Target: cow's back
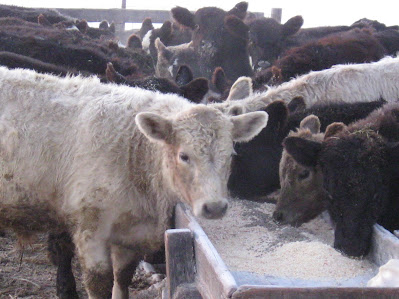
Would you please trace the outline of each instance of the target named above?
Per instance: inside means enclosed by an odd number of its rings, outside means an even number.
[[[0,181],[2,186],[7,186],[7,195],[0,199],[4,203],[18,201],[21,196],[26,198],[31,206],[45,205],[44,209],[55,210],[70,209],[70,203],[66,203],[67,197],[74,196],[72,188],[85,184],[81,189],[86,189],[87,185],[92,183],[109,185],[113,182],[106,182],[112,176],[117,177],[119,172],[126,171],[128,156],[129,144],[133,138],[141,145],[140,138],[145,139],[135,126],[134,116],[141,111],[152,111],[162,114],[169,114],[173,111],[190,104],[177,96],[165,95],[134,88],[109,84],[101,84],[97,78],[70,77],[62,78],[54,76],[38,74],[32,71],[0,69],[0,160],[3,165]],[[125,179],[120,177],[118,183]],[[144,140],[144,146],[149,143]],[[22,192],[15,192],[16,188]]]

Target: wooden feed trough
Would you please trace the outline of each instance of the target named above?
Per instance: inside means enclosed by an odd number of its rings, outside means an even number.
[[[229,269],[202,228],[192,214],[189,208],[180,203],[176,208],[175,219],[175,229],[167,230],[165,236],[167,279],[167,286],[163,293],[162,299],[172,299],[187,298],[198,299],[202,298],[219,299],[230,298],[234,299],[277,298],[291,299],[334,298],[391,298],[399,298],[399,288],[342,287],[328,286],[291,286],[263,283],[262,280],[254,279],[252,283],[243,282],[236,278],[241,274]],[[399,258],[399,239],[380,226],[375,224],[372,249],[368,257],[375,264],[377,268],[392,258]]]

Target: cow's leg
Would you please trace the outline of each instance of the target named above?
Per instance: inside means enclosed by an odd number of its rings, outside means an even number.
[[[111,298],[113,282],[113,276],[110,251],[106,241],[100,234],[94,234],[86,230],[83,232],[75,235],[75,243],[82,268],[84,283],[87,292],[90,299],[102,299]]]
[[[56,282],[57,296],[62,299],[74,299],[78,298],[76,287],[75,279],[72,270],[72,259],[74,255],[74,245],[71,238],[67,232],[63,232],[61,233],[50,233],[48,239],[48,248],[49,256],[53,264],[57,266],[57,278]]]
[[[114,284],[112,292],[112,299],[128,299],[129,297],[128,287],[132,280],[133,276],[141,258],[136,251],[119,246],[114,245],[112,248],[112,257],[114,280]]]

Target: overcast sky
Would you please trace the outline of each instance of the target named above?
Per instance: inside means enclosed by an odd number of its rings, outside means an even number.
[[[294,0],[261,0],[252,1],[248,0],[250,11],[264,12],[266,16],[270,15],[271,8],[275,7],[283,9],[282,18],[283,23],[295,15],[302,15],[304,19],[304,27],[326,26],[339,25],[349,25],[361,18],[368,18],[373,20],[377,20],[388,25],[399,25],[399,0],[364,1],[342,0],[329,1],[317,0]],[[0,0],[1,4],[24,6],[28,7],[69,8],[120,8],[123,0]],[[127,8],[138,9],[169,10],[176,6],[182,6],[194,11],[203,6],[216,6],[226,10],[231,8],[241,0],[231,0],[218,1],[206,0],[197,1],[189,0],[175,0],[171,1],[149,0],[142,1],[134,0],[127,0]]]

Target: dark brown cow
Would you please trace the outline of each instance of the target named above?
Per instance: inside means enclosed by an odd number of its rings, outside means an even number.
[[[273,64],[275,60],[281,57],[288,50],[292,48],[301,46],[305,44],[328,36],[329,35],[347,31],[356,28],[369,28],[377,32],[387,30],[397,30],[399,26],[386,26],[380,22],[367,19],[362,19],[349,26],[326,26],[307,28],[301,28],[303,24],[303,18],[300,16],[296,16],[289,19],[284,25],[271,18],[253,18],[248,21],[250,36],[250,52],[254,68],[257,71],[264,69]]]
[[[180,95],[196,103],[200,103],[209,89],[208,80],[204,78],[197,78],[193,80],[192,74],[187,66],[181,66],[176,77],[176,82],[166,78],[160,78],[152,76],[141,79],[132,80],[121,75],[114,69],[112,63],[108,63],[106,73],[107,81],[115,83],[129,85],[129,86],[142,88],[147,90],[158,91],[162,93],[172,93]]]
[[[273,83],[278,83],[286,82],[299,75],[307,74],[311,71],[315,71],[327,69],[337,64],[356,63],[364,63],[377,61],[384,57],[388,52],[378,39],[374,36],[370,30],[366,29],[353,29],[353,30],[329,36],[307,44],[300,47],[293,48],[285,52],[284,56],[276,61],[273,66],[269,71],[274,79]]]
[[[154,70],[152,62],[150,57],[142,51],[121,48],[114,42],[108,42],[97,39],[93,39],[77,30],[65,30],[64,28],[48,27],[23,21],[17,21],[14,19],[5,18],[0,20],[0,23],[5,25],[0,26],[0,51],[5,51],[27,56],[48,63],[54,64],[69,69],[91,73],[91,74],[104,75],[107,63],[112,62],[116,70],[125,75],[129,75],[136,74],[138,77],[153,74]]]
[[[0,18],[7,17],[13,17],[25,20],[34,23],[38,22],[38,16],[42,14],[52,24],[67,21],[74,21],[75,19],[61,14],[57,11],[53,9],[34,8],[30,8],[11,5],[0,5]]]

